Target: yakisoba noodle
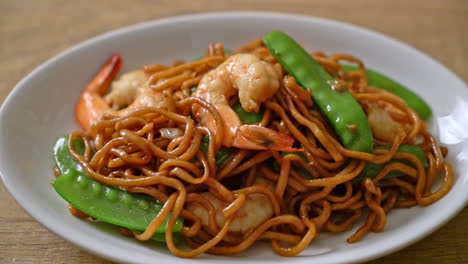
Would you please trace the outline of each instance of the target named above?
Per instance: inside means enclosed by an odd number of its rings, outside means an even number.
[[[365,223],[347,239],[350,244],[359,241],[367,232],[381,232],[386,225],[388,212],[393,208],[425,206],[437,201],[449,191],[453,183],[453,172],[450,164],[443,160],[448,151],[440,146],[427,130],[427,126],[403,100],[388,92],[368,86],[363,62],[348,54],[325,55],[322,51],[310,53],[336,80],[336,89],[347,89],[365,110],[378,106],[384,109],[404,129],[392,139],[374,138],[374,145],[391,145],[390,149],[376,149],[373,154],[355,151],[344,148],[332,129],[311,99],[309,90],[303,89],[292,76],[288,75],[259,39],[237,49],[234,53],[250,53],[272,64],[282,75],[279,89],[271,99],[263,103],[264,115],[258,125],[270,128],[293,138],[295,147],[302,149],[306,159],[294,152],[284,154],[274,150],[252,150],[236,148],[223,163],[217,165],[215,157],[223,142],[225,121],[214,106],[200,98],[191,96],[191,88],[197,85],[205,74],[228,58],[221,43],[210,43],[204,58],[189,63],[177,62],[173,66],[159,65],[145,65],[142,69],[148,75],[151,88],[164,94],[166,102],[164,107],[147,107],[136,109],[121,117],[105,115],[86,132],[73,132],[69,138],[69,150],[90,177],[104,184],[118,187],[134,193],[142,193],[153,197],[165,204],[143,234],[122,229],[122,233],[133,235],[140,240],[149,240],[170,213],[165,238],[169,250],[178,257],[194,257],[202,253],[225,255],[237,254],[249,248],[258,240],[268,241],[276,253],[283,256],[296,256],[323,232],[343,232],[351,229],[362,216],[367,214]],[[245,232],[230,232],[231,225],[249,199],[260,196],[271,205],[273,216]],[[212,131],[190,116],[194,104],[210,112],[216,122],[217,130]],[[361,184],[352,182],[361,172],[367,163],[384,164],[393,159],[399,161],[387,163],[374,179],[366,178]],[[183,236],[192,249],[181,249],[174,243],[172,230],[178,216],[184,218]],[[415,155],[396,151],[401,144],[416,144],[422,148],[429,164],[426,169]],[[84,140],[86,150],[84,155],[77,154],[71,142],[76,137]],[[175,127],[182,134],[173,138],[162,137],[158,130]],[[360,69],[345,73],[340,66],[343,61],[358,64]],[[443,175],[443,184],[434,193],[431,188],[438,175]],[[206,154],[200,149],[203,136],[208,136],[209,144]],[[401,171],[405,176],[389,179],[384,177],[391,171]],[[205,221],[192,211],[194,206],[207,212]],[[208,195],[213,195],[224,203],[222,208],[210,201]],[[229,102],[231,106],[237,103],[239,97],[235,96]],[[300,173],[306,171],[311,179],[306,179]],[[222,224],[216,219],[221,209]],[[351,124],[347,127],[351,130],[357,128]],[[277,169],[272,167],[273,162],[279,165]]]

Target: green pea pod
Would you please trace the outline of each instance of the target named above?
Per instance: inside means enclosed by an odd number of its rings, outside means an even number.
[[[302,177],[307,180],[311,180],[312,178],[309,173],[309,172],[302,168],[294,168],[295,171]]]
[[[59,137],[53,149],[57,166],[61,174],[58,178],[53,181],[53,186],[59,195],[69,203],[81,211],[97,219],[116,225],[139,231],[144,231],[161,209],[163,204],[152,197],[142,194],[135,194],[115,187],[102,184],[88,177],[80,165],[73,157],[70,153],[68,146],[68,137]],[[165,221],[157,230],[156,235],[152,238],[159,241],[165,241],[164,235],[169,217],[167,217]],[[73,141],[74,149],[79,153],[84,153],[84,145],[81,140],[77,139]],[[174,232],[180,232],[183,226],[183,219],[179,217],[174,227]]]
[[[333,89],[333,77],[316,61],[295,41],[287,35],[279,31],[272,31],[264,37],[264,42],[266,46],[272,54],[281,64],[286,71],[294,77],[301,86],[312,91],[312,98],[326,117],[333,127],[344,146],[348,149],[364,152],[372,152],[373,148],[373,139],[371,130],[366,116],[363,110],[359,104],[348,91],[338,91]],[[351,129],[349,125],[355,125],[357,129]]]
[[[309,173],[305,169],[301,168],[299,168],[292,166],[291,169],[295,171],[302,177],[305,179],[309,180],[312,179],[312,178]],[[281,167],[276,160],[272,160],[271,162],[273,171],[277,173],[279,173],[281,169]]]
[[[236,103],[232,108],[237,114],[239,118],[243,124],[255,124],[260,123],[263,117],[263,111],[255,112],[248,112],[242,107],[240,103]]]
[[[300,176],[308,180],[312,179],[312,178],[308,171],[302,168],[298,168],[294,166],[292,166],[292,169],[297,172]],[[301,152],[292,152],[284,151],[279,154],[283,157],[287,155],[288,154],[295,154],[299,156],[307,163],[308,161],[304,154]],[[281,167],[276,160],[272,159],[271,163],[272,165],[273,171],[277,172],[278,174],[280,171]]]
[[[197,87],[198,86],[195,86],[191,87],[190,91],[190,95],[191,95],[196,91]]]
[[[385,90],[398,96],[406,102],[419,116],[423,120],[428,120],[432,113],[431,109],[428,105],[423,99],[407,88],[399,83],[382,74],[370,69],[366,69],[366,74],[368,81],[368,85]],[[359,67],[354,65],[343,64],[342,69],[346,72],[360,69]]]
[[[216,161],[216,165],[220,165],[234,152],[234,148],[221,147],[217,153],[215,157]],[[201,141],[200,148],[205,154],[208,152],[209,138],[207,135],[203,136]]]
[[[357,177],[352,180],[353,183],[357,183],[362,182],[366,178],[375,178],[382,169],[389,163],[397,161],[413,167],[413,166],[410,162],[406,160],[401,160],[393,159],[387,163],[381,164],[367,163],[363,170]],[[428,162],[425,155],[424,151],[418,146],[414,145],[400,145],[397,152],[402,152],[411,154],[415,156],[422,162],[424,167],[427,168],[428,166]],[[405,175],[399,171],[390,171],[385,177],[385,179],[389,179]],[[390,146],[386,146],[384,147],[375,147],[378,149],[390,149]]]
[[[366,178],[372,178],[376,177],[381,170],[389,163],[397,161],[403,163],[407,165],[412,166],[412,164],[405,160],[396,160],[394,159],[384,164],[379,164],[367,163],[362,172],[355,178],[351,181],[354,183],[362,182]],[[422,162],[424,167],[427,168],[428,164],[424,151],[419,147],[415,145],[400,145],[396,152],[403,152],[411,154],[415,156]],[[403,176],[404,174],[398,171],[391,171],[384,177],[387,179]],[[281,157],[291,153],[298,155],[307,163],[307,159],[303,153],[299,152],[281,152]],[[296,169],[297,172],[303,177],[307,179],[311,179],[310,175],[305,170],[301,169]],[[280,170],[279,164],[275,162],[274,166],[275,172]],[[390,149],[390,146],[382,146],[380,147],[376,147],[376,149]]]

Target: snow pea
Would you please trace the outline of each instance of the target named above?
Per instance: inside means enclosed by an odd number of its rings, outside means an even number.
[[[386,163],[382,164],[367,163],[363,170],[357,177],[352,180],[353,183],[357,183],[362,182],[366,178],[372,178],[376,177],[381,170],[388,164],[396,161],[414,167],[409,161],[405,160],[392,159],[392,160]],[[424,167],[427,168],[428,166],[428,162],[425,155],[424,151],[420,147],[416,145],[400,145],[396,152],[402,152],[411,154],[415,156],[422,162]],[[385,177],[385,179],[389,179],[405,175],[399,171],[390,171]],[[376,147],[376,149],[390,149],[390,146],[382,146],[380,147]]]
[[[427,103],[423,99],[407,88],[401,84],[395,81],[381,73],[370,69],[366,69],[366,74],[369,85],[377,88],[385,90],[398,96],[402,99],[418,114],[421,119],[425,121],[429,119],[432,113],[431,109]],[[360,68],[354,65],[344,64],[342,66],[343,71],[347,72],[357,70]]]
[[[413,166],[409,161],[405,160],[392,159],[392,160],[384,164],[367,163],[363,170],[357,177],[352,180],[353,183],[357,183],[361,182],[366,178],[375,178],[382,169],[388,164],[395,161],[400,162],[409,166]],[[416,145],[400,145],[396,152],[402,152],[411,154],[415,156],[422,162],[424,167],[427,168],[428,164],[424,151],[420,147]],[[405,175],[399,171],[390,171],[385,177],[385,179],[389,179]],[[282,152],[280,156],[284,156],[291,153],[298,155],[306,162],[308,161],[304,154],[300,152]],[[311,179],[310,175],[304,170],[296,169],[297,172],[303,177],[307,179]],[[275,171],[279,172],[280,168],[279,164],[274,160],[273,167]],[[390,149],[390,146],[380,146],[374,148],[378,149]]]
[[[342,89],[336,89],[335,81],[331,75],[294,40],[283,32],[277,31],[273,31],[264,36],[264,42],[266,46],[272,54],[281,64],[286,71],[294,77],[301,86],[312,91],[312,98],[319,108],[329,121],[336,132],[342,143],[347,149],[364,152],[373,152],[373,139],[371,130],[366,116],[363,110],[359,104],[350,93]]]
[[[260,123],[263,117],[263,111],[255,112],[248,112],[244,109],[240,103],[236,103],[232,108],[237,114],[239,118],[243,124],[255,124]]]
[[[196,91],[197,87],[198,86],[195,86],[191,87],[190,91],[190,95],[191,95]]]
[[[291,170],[293,170],[297,172],[300,176],[307,180],[311,180],[312,178],[310,174],[304,169],[303,168],[299,168],[293,165],[291,165]],[[280,173],[281,169],[281,167],[279,163],[276,160],[272,159],[269,161],[272,166],[273,171],[277,173]],[[282,156],[284,156],[283,154]]]
[[[291,169],[295,171],[302,177],[308,180],[312,179],[311,175],[308,172],[308,171],[302,168],[299,168],[291,164]],[[287,155],[288,154],[295,154],[299,156],[307,163],[308,161],[304,153],[300,152],[294,152],[284,151],[279,154],[283,157]],[[272,159],[268,162],[272,165],[273,172],[274,171],[278,173],[280,172],[281,168],[280,164],[274,159]]]
[[[68,146],[68,136],[57,138],[54,148],[54,154],[56,163],[61,175],[52,182],[53,187],[62,198],[81,211],[99,220],[116,225],[139,231],[144,231],[161,209],[163,204],[155,199],[147,195],[131,193],[115,187],[102,184],[88,177],[80,165],[73,157],[70,153]],[[164,235],[169,217],[169,215],[165,221],[157,230],[153,239],[159,241],[165,241]],[[79,138],[73,141],[74,149],[79,153],[84,153],[84,144]],[[176,223],[173,232],[180,232],[183,226],[183,219],[179,218]]]
[[[216,161],[216,165],[220,165],[234,152],[234,148],[229,148],[222,146],[221,147],[215,156]],[[200,144],[200,148],[205,154],[208,152],[209,138],[206,134],[205,136],[203,136]]]

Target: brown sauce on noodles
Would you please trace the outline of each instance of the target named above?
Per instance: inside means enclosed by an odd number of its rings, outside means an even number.
[[[258,240],[268,241],[276,253],[283,256],[299,255],[322,232],[344,232],[350,230],[364,214],[367,220],[346,241],[354,244],[369,232],[381,232],[386,225],[388,212],[395,208],[430,205],[443,197],[453,185],[453,172],[450,164],[444,161],[448,149],[439,146],[427,127],[410,108],[394,95],[368,86],[363,70],[344,74],[340,67],[339,61],[355,62],[364,69],[363,63],[350,55],[342,54],[327,56],[321,52],[311,53],[317,60],[337,81],[336,89],[347,89],[365,109],[374,103],[390,106],[392,117],[404,127],[404,132],[387,143],[378,138],[375,143],[391,145],[391,150],[377,150],[373,153],[364,153],[344,149],[310,98],[310,93],[298,85],[292,77],[286,74],[279,64],[264,46],[262,41],[257,40],[239,48],[236,52],[251,53],[272,64],[283,73],[282,82],[278,91],[270,100],[263,104],[265,113],[259,125],[279,131],[294,138],[295,144],[303,149],[307,161],[294,154],[281,156],[278,151],[236,149],[223,164],[216,165],[215,154],[221,148],[223,120],[214,107],[201,99],[190,96],[190,88],[198,83],[203,75],[212,68],[213,62],[219,63],[227,58],[222,44],[210,43],[205,58],[191,63],[177,62],[173,66],[157,65],[144,65],[143,70],[149,75],[155,89],[163,91],[169,102],[166,109],[149,107],[138,109],[123,117],[105,116],[91,127],[88,133],[78,131],[71,133],[69,140],[80,138],[85,141],[86,155],[78,155],[69,144],[72,153],[90,177],[102,183],[126,189],[130,192],[147,194],[164,203],[164,208],[143,234],[133,234],[139,239],[148,240],[165,218],[171,213],[167,230],[171,230],[178,216],[186,218],[182,233],[192,250],[180,249],[174,244],[171,231],[166,233],[166,243],[172,253],[180,257],[194,257],[204,252],[219,255],[233,255],[248,249]],[[263,194],[272,205],[273,216],[245,233],[228,232],[239,211],[253,194]],[[391,162],[373,179],[367,179],[358,185],[350,182],[361,172],[367,162],[382,164],[394,158],[407,161],[414,166]],[[207,109],[214,117],[219,129],[214,134],[190,117],[192,105]],[[399,145],[415,143],[417,137],[423,138],[420,144],[430,164],[426,169],[414,155],[395,152]],[[222,214],[224,221],[221,225],[216,221],[215,206],[199,193],[210,192],[225,204]],[[187,209],[189,204],[195,204],[206,209],[208,226],[202,225],[202,219]],[[158,131],[162,128],[177,128],[183,135],[172,139],[160,137]],[[200,149],[201,137],[207,134],[212,142],[206,155]],[[385,180],[385,175],[394,169],[403,172],[406,176]],[[444,178],[441,187],[434,192],[432,186],[438,177]],[[271,183],[268,188],[255,183],[258,176]],[[71,206],[71,213],[78,217],[88,217]],[[309,172],[310,180],[300,176],[299,170]],[[278,172],[272,169],[272,160],[280,165]],[[122,229],[124,235],[131,235],[130,230]],[[355,125],[349,124],[349,130],[356,129]],[[90,157],[92,147],[95,155]]]

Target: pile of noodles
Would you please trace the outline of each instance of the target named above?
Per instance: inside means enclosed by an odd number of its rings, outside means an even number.
[[[123,233],[133,235],[142,241],[151,238],[159,225],[169,216],[165,238],[170,251],[178,257],[193,257],[205,252],[210,254],[229,255],[240,253],[250,247],[258,240],[268,241],[276,253],[283,256],[299,255],[321,232],[343,232],[349,230],[366,213],[366,221],[348,239],[349,244],[358,241],[368,232],[381,232],[385,226],[388,212],[393,208],[424,206],[434,203],[450,191],[453,181],[453,173],[450,165],[443,160],[448,150],[439,146],[435,139],[427,130],[427,126],[399,97],[368,86],[362,62],[350,55],[340,54],[328,56],[320,52],[310,54],[353,95],[365,110],[371,105],[377,105],[387,110],[392,118],[403,126],[404,130],[389,142],[374,138],[374,145],[392,145],[390,150],[378,149],[373,153],[357,152],[344,148],[311,99],[310,94],[296,83],[293,77],[288,76],[259,39],[240,48],[235,52],[250,53],[273,64],[283,72],[282,82],[277,93],[263,105],[264,115],[259,125],[279,131],[295,139],[294,147],[303,149],[307,162],[300,156],[292,153],[283,156],[277,151],[236,149],[222,164],[216,165],[215,156],[223,140],[223,119],[214,107],[201,99],[190,96],[192,87],[198,84],[203,75],[227,58],[222,44],[210,44],[205,57],[197,61],[188,63],[178,62],[171,66],[161,65],[147,65],[142,68],[150,77],[152,88],[163,92],[166,98],[166,108],[141,108],[124,117],[105,116],[91,127],[89,132],[73,132],[68,139],[83,138],[86,148],[85,155],[77,154],[69,143],[70,151],[90,177],[104,184],[116,186],[134,193],[144,193],[164,203],[164,207],[145,232],[138,234],[122,229]],[[270,200],[274,213],[273,217],[245,233],[228,232],[236,212],[244,205],[247,195],[262,194]],[[212,132],[191,117],[191,107],[196,104],[210,111],[217,123],[217,132]],[[391,162],[373,179],[368,178],[358,184],[351,182],[363,169],[367,162],[383,164],[394,158],[408,163]],[[180,249],[174,244],[172,230],[178,216],[184,218],[183,236],[192,250]],[[227,204],[222,212],[224,223],[221,227],[216,223],[214,206],[202,196],[201,192],[209,192]],[[419,159],[411,154],[395,152],[400,144],[416,144],[424,150],[429,166],[425,168]],[[208,227],[202,225],[200,219],[186,207],[193,203],[205,208],[209,215]],[[362,69],[346,73],[340,67],[340,61],[356,63]],[[200,150],[201,139],[205,134],[210,138],[207,154]],[[436,177],[445,177],[441,186],[437,191],[430,190]],[[272,189],[255,183],[259,176],[272,182]],[[395,170],[405,173],[402,177],[385,179],[385,174]],[[161,136],[160,129],[179,132],[172,137]],[[298,174],[299,170],[307,171],[312,179],[307,179]],[[272,168],[273,160],[279,165],[279,169]],[[235,97],[229,104],[234,104],[239,100]]]

